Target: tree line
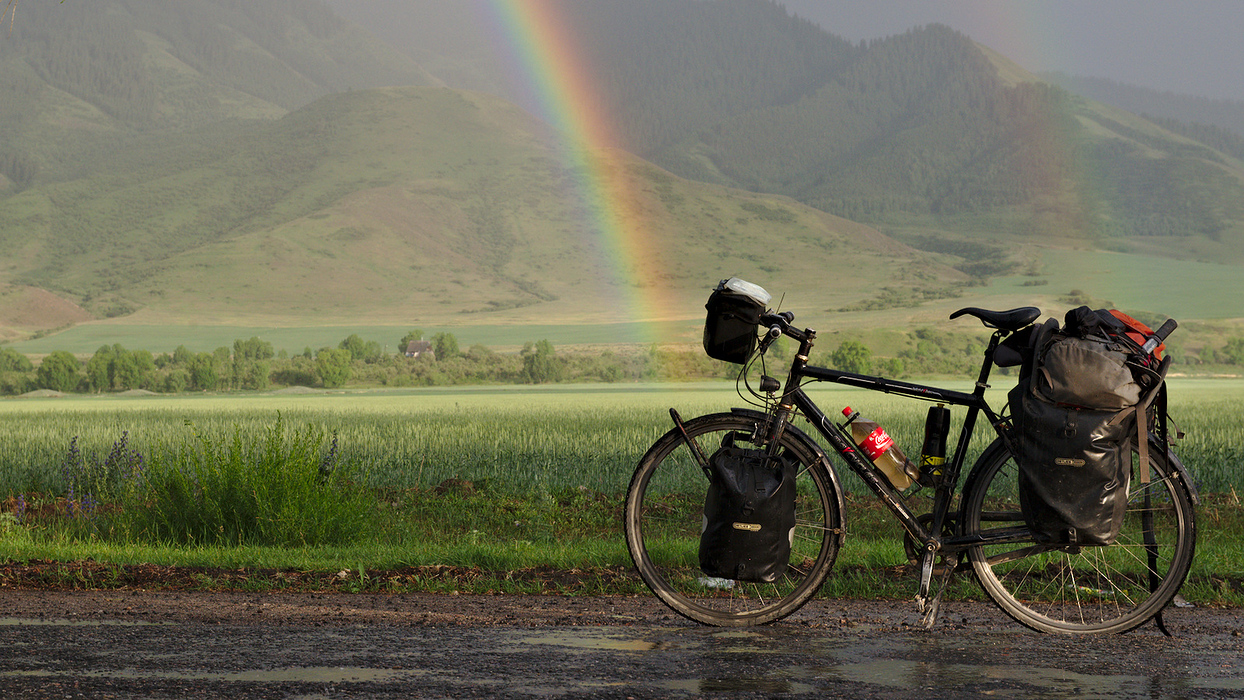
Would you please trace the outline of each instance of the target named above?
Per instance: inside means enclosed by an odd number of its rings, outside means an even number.
[[[630,353],[607,351],[597,354],[559,352],[548,339],[527,342],[519,352],[499,352],[479,343],[462,350],[452,333],[436,333],[429,341],[432,352],[410,358],[403,353],[411,341],[424,337],[418,329],[401,337],[396,354],[385,352],[379,342],[352,334],[333,346],[291,354],[257,337],[235,340],[232,346],[196,352],[182,345],[170,353],[156,354],[144,349],[130,350],[119,344],[104,345],[84,360],[65,350],[53,351],[36,364],[13,348],[0,348],[0,395],[18,395],[39,389],[70,393],[101,393],[139,390],[162,393],[258,390],[299,386],[332,389],[349,385],[401,387],[499,383],[532,384],[572,381],[599,381],[603,382],[695,379],[731,376],[731,368],[693,351],[655,348]]]
[[[400,339],[397,354],[386,353],[380,343],[352,334],[333,346],[291,354],[275,350],[270,342],[254,337],[206,352],[194,352],[182,345],[171,353],[154,354],[146,350],[129,350],[118,344],[104,345],[85,361],[65,350],[49,353],[38,365],[13,348],[0,348],[0,395],[18,395],[39,389],[70,393],[102,393],[141,390],[159,393],[262,390],[296,386],[330,389],[345,387],[408,387],[477,384],[537,384],[567,382],[682,381],[733,378],[740,367],[710,359],[696,346],[652,346],[635,351],[607,350],[597,353],[559,352],[548,339],[526,342],[519,352],[500,352],[479,343],[462,350],[452,333],[437,333],[428,341],[433,352],[412,358],[403,354],[411,340],[423,339],[422,331],[412,330]],[[900,378],[919,376],[963,376],[977,370],[985,344],[977,337],[927,328],[909,330],[890,355],[879,355],[859,339],[845,338],[813,362],[851,372]],[[1244,337],[1228,337],[1223,345],[1190,350],[1168,343],[1167,351],[1178,364],[1244,366]],[[781,340],[769,350],[770,367],[788,361],[793,348]]]

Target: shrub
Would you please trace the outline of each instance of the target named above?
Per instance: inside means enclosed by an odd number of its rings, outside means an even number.
[[[834,366],[844,371],[862,374],[867,374],[871,369],[871,350],[858,341],[848,340],[841,343],[839,347],[834,351],[831,357]]]
[[[28,372],[32,370],[33,366],[29,359],[23,354],[11,348],[0,348],[0,372]]]
[[[343,386],[352,376],[351,362],[352,358],[351,354],[348,350],[325,348],[316,355],[316,370],[325,388],[335,388]]]
[[[236,427],[231,435],[211,436],[192,428],[194,437],[149,460],[140,489],[132,492],[113,519],[113,532],[140,541],[175,544],[308,546],[353,543],[374,530],[374,497],[359,484],[357,471],[339,462],[336,438],[310,426],[288,433],[281,418],[260,436],[245,435]]]
[[[361,360],[369,363],[379,361],[383,356],[383,349],[377,341],[364,341],[358,334],[352,334],[338,344],[338,349],[347,351],[350,355],[352,360]]]
[[[80,364],[76,358],[69,352],[61,350],[53,352],[44,358],[37,371],[37,383],[41,388],[64,392],[74,391],[82,379],[79,373]]]

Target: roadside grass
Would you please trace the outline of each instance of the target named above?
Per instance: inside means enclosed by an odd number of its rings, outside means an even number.
[[[621,534],[622,499],[630,473],[645,448],[668,427],[664,408],[675,404],[689,416],[739,403],[730,383],[671,386],[507,388],[420,391],[335,396],[0,402],[7,429],[0,439],[0,587],[163,588],[206,590],[317,590],[468,593],[648,594],[634,571]],[[1179,451],[1203,487],[1196,562],[1182,594],[1196,605],[1244,606],[1244,511],[1234,485],[1242,435],[1229,416],[1238,415],[1238,383],[1181,383],[1181,427],[1189,433]],[[845,473],[847,542],[821,595],[848,598],[911,598],[916,582],[897,523]],[[924,408],[871,393],[826,387],[815,390],[823,405],[859,405],[884,424],[901,444],[919,444]],[[947,593],[949,599],[984,599],[969,575],[960,575]]]
[[[392,491],[376,494],[375,530],[364,539],[348,544],[297,546],[108,542],[96,537],[80,536],[54,522],[0,530],[0,542],[8,561],[0,561],[0,588],[123,589],[225,591],[325,591],[391,593],[617,595],[648,595],[648,591],[634,572],[620,529],[622,497],[575,489],[543,500],[475,490],[468,481],[438,489]],[[899,528],[882,507],[868,498],[850,497],[847,503],[847,541],[819,595],[826,598],[903,600],[915,595],[917,568],[908,562]],[[1208,497],[1203,507],[1196,562],[1181,595],[1197,606],[1244,607],[1244,573],[1238,567],[1244,556],[1237,534],[1244,529],[1244,513],[1229,497]],[[949,600],[988,600],[968,572],[954,576],[944,596]]]

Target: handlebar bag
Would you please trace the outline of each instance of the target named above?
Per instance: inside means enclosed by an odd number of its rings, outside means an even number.
[[[718,283],[706,304],[707,313],[703,337],[703,345],[706,353],[712,358],[737,364],[745,364],[755,350],[757,342],[757,329],[769,295],[757,286],[735,278]]]
[[[728,435],[722,446],[710,457],[708,467],[710,483],[705,501],[702,531],[698,553],[700,568],[707,576],[749,582],[773,582],[786,572],[791,551],[795,523],[796,461],[782,456],[770,458],[763,450],[736,448]]]

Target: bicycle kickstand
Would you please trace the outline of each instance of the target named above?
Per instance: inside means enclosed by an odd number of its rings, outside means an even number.
[[[936,622],[940,609],[940,602],[943,594],[956,567],[948,562],[941,574],[941,579],[936,592],[930,599],[935,560],[940,551],[939,543],[929,542],[926,547],[921,557],[921,575],[919,588],[916,598],[917,610],[922,616],[922,625],[926,630],[931,629]]]

